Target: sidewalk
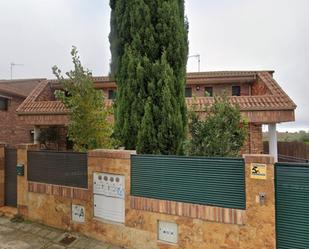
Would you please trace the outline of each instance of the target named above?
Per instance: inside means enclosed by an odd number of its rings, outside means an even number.
[[[0,217],[0,249],[63,249],[67,248],[74,249],[122,249],[119,247],[114,246],[74,233],[69,233],[56,229],[42,225],[34,223],[27,222],[15,223],[11,222],[9,218]]]

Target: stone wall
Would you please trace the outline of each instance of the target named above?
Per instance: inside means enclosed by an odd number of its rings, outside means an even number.
[[[18,178],[18,211],[28,219],[71,231],[78,231],[88,236],[131,249],[162,249],[177,248],[188,249],[197,248],[232,249],[275,248],[275,229],[274,186],[273,179],[274,175],[273,158],[263,155],[245,156],[246,167],[246,210],[238,210],[181,203],[135,197],[130,197],[130,158],[133,151],[96,150],[88,153],[88,189],[82,189],[31,182],[27,182],[27,175]],[[93,210],[93,172],[100,172],[120,174],[125,176],[125,223],[121,224],[95,218]],[[178,244],[163,243],[158,240],[157,228],[159,220],[178,223]],[[256,180],[250,178],[250,168],[252,162],[266,164],[268,176],[266,180]],[[72,222],[71,213],[72,204],[85,206],[85,223]],[[18,163],[23,163],[27,169],[27,147],[20,147],[18,151]],[[261,205],[258,197],[261,192],[266,194],[265,204]]]

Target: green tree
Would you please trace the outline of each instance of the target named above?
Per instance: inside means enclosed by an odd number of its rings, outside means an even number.
[[[110,137],[112,133],[112,126],[108,121],[109,110],[106,109],[104,105],[104,99],[103,92],[95,89],[91,78],[92,74],[89,70],[83,68],[78,53],[77,49],[73,46],[71,53],[74,66],[74,70],[66,73],[66,79],[62,74],[60,69],[56,66],[53,67],[53,72],[59,81],[63,88],[63,90],[59,90],[55,92],[56,98],[62,102],[68,110],[69,114],[68,137],[73,143],[75,151],[85,151],[100,148],[107,148],[111,146],[111,141]]]
[[[118,90],[115,108],[115,137],[119,139],[126,149],[137,149],[138,153],[173,154],[182,153],[183,143],[186,137],[187,122],[185,98],[184,94],[187,58],[188,52],[188,41],[187,37],[188,25],[184,13],[184,0],[128,0],[124,1],[118,0],[110,0],[110,5],[112,10],[111,19],[110,45],[112,54],[111,75],[116,79]]]
[[[244,144],[248,133],[248,124],[241,116],[239,108],[230,104],[226,96],[215,97],[214,104],[206,108],[206,115],[203,119],[195,112],[194,107],[190,115],[189,129],[191,137],[189,143],[188,154],[196,156],[207,156],[230,157],[237,156]]]

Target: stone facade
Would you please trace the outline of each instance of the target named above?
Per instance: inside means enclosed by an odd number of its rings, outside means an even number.
[[[275,249],[275,218],[274,195],[274,184],[273,179],[274,175],[273,158],[265,155],[245,156],[246,167],[246,210],[236,210],[186,204],[182,203],[170,203],[160,200],[148,200],[130,196],[130,157],[133,151],[126,151],[96,150],[88,153],[88,189],[81,189],[37,183],[27,181],[27,174],[18,177],[18,209],[27,219],[34,220],[51,226],[79,232],[91,237],[131,249],[166,249],[173,248],[190,249],[195,248],[228,249],[253,249],[258,248]],[[117,173],[125,176],[125,224],[115,223],[93,217],[93,172]],[[159,220],[178,223],[178,244],[168,244],[158,241],[157,226]],[[256,180],[250,178],[250,167],[252,162],[267,164],[268,180]],[[71,204],[84,205],[86,213],[85,223],[73,223],[71,216]],[[23,146],[18,149],[18,163],[23,163],[27,169],[27,147]],[[258,197],[261,192],[266,193],[266,199],[263,205],[259,204]]]

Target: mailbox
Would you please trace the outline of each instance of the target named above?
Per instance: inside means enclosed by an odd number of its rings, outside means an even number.
[[[17,164],[16,169],[17,175],[20,176],[24,176],[24,165],[22,164]]]
[[[122,175],[118,175],[100,172],[95,172],[93,176],[94,212],[94,217],[100,218],[111,221],[121,223],[125,223],[125,177]]]

